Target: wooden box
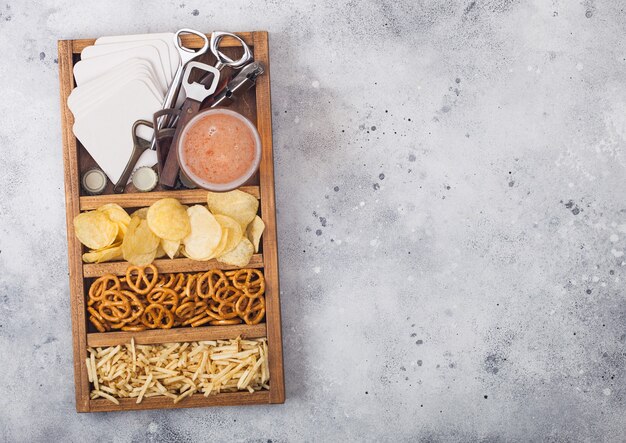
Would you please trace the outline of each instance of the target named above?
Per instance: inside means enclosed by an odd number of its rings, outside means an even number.
[[[93,196],[83,195],[80,184],[80,174],[96,164],[72,133],[74,118],[67,106],[67,98],[75,86],[73,68],[84,48],[94,43],[94,39],[64,40],[58,42],[65,189],[73,346],[76,405],[77,412],[88,412],[147,409],[198,407],[202,406],[283,403],[285,399],[283,369],[274,186],[268,41],[267,31],[238,33],[253,51],[255,60],[264,63],[265,73],[258,78],[256,87],[246,92],[230,107],[255,122],[262,141],[262,157],[259,172],[247,186],[240,188],[260,199],[260,214],[266,225],[259,253],[254,255],[248,267],[262,268],[266,279],[266,322],[256,325],[214,326],[193,328],[185,327],[166,330],[150,330],[139,332],[92,332],[86,316],[86,292],[89,281],[106,273],[124,275],[128,262],[114,262],[95,264],[83,264],[82,259],[83,247],[74,234],[73,219],[79,212],[94,209],[105,203],[116,203],[125,208],[144,207],[165,196],[179,199],[183,204],[206,203],[206,190],[162,190],[158,188],[154,192],[113,194],[110,182],[103,195]],[[196,394],[176,404],[168,397],[150,397],[137,404],[135,399],[120,399],[120,404],[116,405],[105,399],[90,399],[90,386],[85,362],[88,346],[109,346],[129,342],[132,336],[137,344],[150,344],[235,338],[239,336],[246,338],[267,337],[271,389],[253,392],[223,393],[207,396]],[[159,272],[197,272],[213,268],[233,269],[214,260],[203,262],[182,258],[155,260]],[[220,46],[227,55],[235,56],[235,39],[224,39]],[[182,41],[187,47],[199,48],[202,42],[198,37],[185,36]],[[214,64],[214,57],[210,53],[201,57],[201,61]]]

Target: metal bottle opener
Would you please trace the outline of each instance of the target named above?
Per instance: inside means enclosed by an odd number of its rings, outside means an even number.
[[[244,67],[226,86],[225,88],[213,97],[208,103],[211,108],[218,106],[227,106],[232,104],[237,94],[254,86],[258,77],[264,73],[264,68],[261,62],[252,62]]]
[[[114,185],[113,190],[116,193],[123,193],[126,185],[137,162],[143,153],[145,151],[151,147],[151,143],[137,136],[137,128],[142,125],[150,128],[154,128],[153,123],[145,120],[136,120],[132,127],[132,135],[134,143],[132,154],[126,165],[126,166],[118,182]]]
[[[179,115],[177,126],[170,146],[175,147],[183,127],[199,112],[201,105],[204,100],[215,92],[220,78],[220,71],[215,67],[202,63],[196,61],[188,62],[182,81],[182,85],[185,91],[187,97],[183,105]],[[174,187],[178,174],[179,167],[176,149],[170,148],[160,176],[160,183],[165,186]],[[213,74],[213,79],[208,87],[201,83],[189,81],[189,77],[194,68]]]

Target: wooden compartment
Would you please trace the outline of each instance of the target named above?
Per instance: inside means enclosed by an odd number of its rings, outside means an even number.
[[[264,63],[265,73],[258,78],[256,86],[240,97],[230,108],[241,113],[256,123],[262,142],[262,156],[259,172],[248,184],[240,189],[260,199],[260,214],[266,225],[259,254],[255,254],[247,267],[263,269],[266,282],[266,322],[256,325],[215,326],[134,332],[89,333],[85,302],[86,280],[110,273],[121,275],[126,272],[127,262],[114,262],[95,264],[83,264],[82,259],[83,247],[74,235],[73,219],[79,212],[94,209],[105,203],[116,203],[126,208],[144,207],[163,197],[175,197],[185,204],[206,202],[206,192],[202,190],[165,190],[160,188],[148,193],[133,193],[132,188],[123,194],[113,194],[110,182],[102,196],[85,196],[80,187],[80,174],[96,164],[72,133],[74,118],[67,105],[67,98],[74,87],[73,66],[80,58],[80,52],[96,40],[91,39],[75,40],[62,40],[58,42],[60,87],[67,228],[76,407],[78,412],[92,412],[125,410],[283,403],[285,398],[283,368],[274,186],[268,41],[267,31],[237,33],[252,49],[256,60]],[[270,376],[269,391],[222,393],[207,397],[197,394],[176,404],[166,397],[145,398],[139,405],[132,399],[120,399],[120,406],[105,399],[90,400],[90,389],[85,361],[88,346],[106,346],[128,343],[132,337],[139,344],[153,344],[234,338],[238,336],[253,338],[267,336]],[[202,262],[180,258],[155,260],[159,272],[196,272],[214,268],[233,269],[214,260]],[[234,55],[236,43],[234,39],[224,39],[220,46],[227,55]],[[199,48],[202,40],[193,36],[183,36],[185,46]],[[213,64],[213,57],[210,53],[201,57],[201,61]]]

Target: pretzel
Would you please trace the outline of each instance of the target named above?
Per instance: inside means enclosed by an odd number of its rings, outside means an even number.
[[[150,264],[145,267],[129,266],[126,272],[126,283],[135,293],[143,295],[149,293],[156,284],[158,279],[158,272],[156,268],[153,264]],[[147,269],[151,270],[151,277],[150,279],[145,271]],[[132,275],[136,272],[136,276]]]
[[[231,271],[226,274],[231,280],[234,287],[241,290],[250,298],[255,298],[264,294],[265,290],[265,282],[262,272],[256,269],[242,269],[235,271]]]
[[[141,317],[141,322],[147,327],[153,329],[157,328],[168,329],[172,327],[174,323],[174,316],[170,310],[159,304],[150,304],[145,309]]]
[[[151,304],[159,304],[166,307],[172,311],[175,311],[178,306],[179,298],[177,293],[172,289],[164,287],[156,287],[146,296],[146,300]]]
[[[197,282],[198,276],[197,274],[193,274],[188,276],[183,293],[184,296],[187,297],[191,298],[195,298],[197,294]]]
[[[137,296],[131,292],[127,291],[122,291],[126,296],[130,298],[131,311],[131,315],[123,320],[126,323],[131,323],[137,319],[143,314],[144,308],[143,303],[139,300]]]
[[[131,309],[129,298],[124,295],[122,291],[110,290],[104,292],[103,298],[106,298],[99,304],[98,311],[102,318],[110,322],[118,322],[126,317],[130,315]]]
[[[241,291],[231,286],[223,286],[216,289],[212,297],[213,300],[219,303],[233,303],[239,299],[242,295]]]
[[[228,320],[237,317],[237,313],[235,309],[234,303],[230,302],[223,302],[219,304],[217,312],[219,316],[220,314],[221,319]]]
[[[179,291],[181,287],[185,282],[186,278],[185,274],[179,273],[177,274],[170,274],[159,276],[159,280],[156,286],[162,286]]]
[[[202,312],[187,320],[182,323],[184,326],[190,325],[194,327],[200,326],[209,322],[213,319],[205,313],[207,312]]]
[[[199,297],[204,299],[212,297],[216,289],[224,286],[228,286],[228,280],[222,271],[217,269],[213,269],[208,271],[197,278],[196,290]]]
[[[121,284],[119,278],[116,276],[111,274],[107,274],[102,276],[94,281],[89,289],[89,296],[90,300],[96,301],[101,299],[104,292],[108,290],[119,290]]]
[[[261,297],[254,299],[250,303],[247,310],[243,316],[239,316],[249,325],[253,325],[258,324],[262,320],[265,315],[265,299]]]
[[[120,329],[123,331],[137,332],[146,330],[146,327],[142,324],[138,325],[128,326],[124,326]]]
[[[207,303],[207,307],[205,311],[208,316],[215,320],[221,320],[222,318],[219,314],[218,310],[219,308],[219,303],[216,302],[212,300],[211,300]]]
[[[187,302],[182,303],[175,311],[176,316],[183,318],[187,318],[194,315],[196,310],[195,302],[191,301],[187,301]]]
[[[98,311],[92,307],[88,307],[87,310],[91,315],[93,317],[99,321],[101,323],[105,321],[100,315]]]
[[[167,329],[180,326],[195,327],[206,325],[258,324],[263,320],[265,313],[265,283],[262,271],[255,269],[242,269],[224,272],[216,269],[198,273],[179,273],[159,274],[154,264],[144,267],[130,266],[122,278],[108,273],[93,281],[88,292],[87,309],[89,320],[98,332],[107,332],[111,330],[138,331],[159,328]]]
[[[242,323],[241,319],[237,318],[233,319],[223,320],[214,320],[209,323],[211,325],[216,326],[220,326],[233,325],[240,324]]]
[[[89,319],[91,323],[95,326],[98,331],[102,333],[102,332],[106,332],[106,330],[107,330],[102,322],[94,316],[92,314]]]

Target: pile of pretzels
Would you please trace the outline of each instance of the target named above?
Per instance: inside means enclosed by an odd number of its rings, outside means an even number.
[[[250,325],[261,323],[265,315],[265,281],[262,271],[255,269],[243,269],[225,272],[217,269],[199,273],[182,273],[160,274],[154,264],[143,267],[130,266],[124,277],[107,274],[93,281],[89,289],[87,305],[87,309],[90,315],[89,320],[98,331],[105,332],[112,330],[139,331],[150,329],[167,329],[180,326],[225,325],[234,325],[244,322]]]

